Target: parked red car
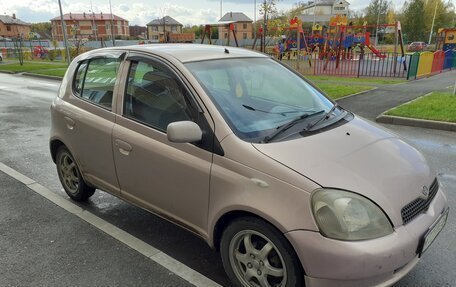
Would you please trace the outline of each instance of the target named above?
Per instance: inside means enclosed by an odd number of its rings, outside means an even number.
[[[410,52],[417,52],[426,50],[427,46],[428,45],[424,42],[413,42],[408,46],[407,50]]]

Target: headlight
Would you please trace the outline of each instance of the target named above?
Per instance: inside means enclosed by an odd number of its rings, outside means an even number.
[[[342,240],[364,240],[378,238],[392,233],[393,229],[391,224],[382,210],[370,200],[364,197],[354,193],[346,191],[331,189],[318,189],[312,196],[312,208],[314,216],[322,234],[327,237]]]

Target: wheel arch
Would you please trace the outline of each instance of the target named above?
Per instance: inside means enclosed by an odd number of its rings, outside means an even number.
[[[247,217],[251,217],[259,219],[269,224],[273,227],[277,229],[281,234],[285,233],[282,226],[278,226],[278,223],[270,221],[264,216],[258,214],[258,213],[241,209],[235,209],[226,212],[218,218],[214,226],[212,234],[212,240],[210,240],[210,244],[215,250],[219,251],[221,237],[225,229],[230,223],[239,218]]]
[[[56,157],[58,149],[62,146],[64,146],[68,149],[69,149],[67,145],[64,142],[57,138],[50,140],[50,151],[53,162],[56,163]]]

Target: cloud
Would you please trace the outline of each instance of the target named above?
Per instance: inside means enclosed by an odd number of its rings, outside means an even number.
[[[158,18],[168,15],[174,18],[186,26],[187,24],[196,25],[206,23],[215,23],[218,19],[218,12],[209,8],[199,9],[170,4],[160,5],[151,5],[140,0],[133,3],[117,3],[112,5],[113,14],[117,15],[128,20],[131,25],[145,25],[152,20]],[[17,0],[15,1],[1,1],[0,6],[0,10],[9,15],[16,13],[17,17],[22,20],[30,23],[39,22],[46,22],[59,15],[59,8],[56,0]],[[62,1],[63,13],[79,13],[91,11],[90,1],[83,2],[66,0]],[[102,12],[107,15],[110,11],[108,1],[101,2],[93,1],[93,11],[96,13]]]

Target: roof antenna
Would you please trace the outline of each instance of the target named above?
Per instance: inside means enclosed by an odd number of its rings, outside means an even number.
[[[228,54],[230,53],[228,49],[226,47],[224,51],[227,55]]]

